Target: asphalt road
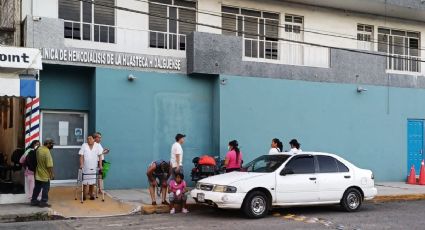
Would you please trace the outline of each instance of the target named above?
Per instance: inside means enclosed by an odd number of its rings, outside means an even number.
[[[257,229],[351,229],[407,229],[411,230],[420,229],[425,229],[425,201],[410,201],[408,202],[372,203],[364,204],[360,212],[352,213],[343,212],[336,206],[318,207],[287,208],[275,210],[266,218],[255,220],[250,220],[245,218],[237,211],[233,211],[206,209],[193,211],[188,214],[179,214],[171,215],[167,214],[153,215],[140,215],[105,218],[92,218],[72,220],[65,220],[38,222],[29,222],[0,224],[0,229],[29,229],[36,230],[41,229],[45,230],[98,229],[104,230],[113,229],[145,229],[156,230],[179,229],[242,229],[246,230]]]

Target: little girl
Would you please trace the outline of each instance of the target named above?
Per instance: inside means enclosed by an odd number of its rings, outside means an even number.
[[[175,212],[174,204],[177,203],[181,203],[182,207],[182,213],[188,213],[188,212],[186,204],[187,196],[185,193],[186,187],[186,183],[184,180],[184,175],[180,173],[176,173],[175,178],[175,179],[170,181],[169,188],[169,199],[170,205],[171,211],[170,209],[170,214],[174,214]]]

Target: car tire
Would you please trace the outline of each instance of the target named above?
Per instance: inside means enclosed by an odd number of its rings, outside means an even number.
[[[267,195],[260,191],[254,191],[249,193],[248,193],[243,203],[242,208],[242,212],[249,218],[254,219],[261,218],[266,216],[269,210],[269,201]]]
[[[342,198],[341,202],[341,206],[345,211],[350,212],[355,212],[359,210],[362,204],[363,199],[361,194],[359,190],[355,188],[350,188],[346,190]]]

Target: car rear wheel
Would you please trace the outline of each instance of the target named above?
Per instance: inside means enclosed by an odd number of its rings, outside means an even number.
[[[362,196],[359,190],[354,188],[349,188],[351,189],[346,190],[341,201],[341,205],[344,210],[348,212],[354,212],[359,210],[362,204]]]
[[[259,191],[255,191],[248,193],[248,194],[244,201],[242,208],[243,213],[249,218],[261,218],[267,215],[269,208],[269,202],[267,197],[263,192]]]

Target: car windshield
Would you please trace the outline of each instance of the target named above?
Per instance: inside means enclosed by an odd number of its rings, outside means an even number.
[[[273,172],[283,164],[289,157],[288,155],[264,155],[259,157],[247,164],[243,166],[243,171],[249,172],[264,173],[268,173]]]

